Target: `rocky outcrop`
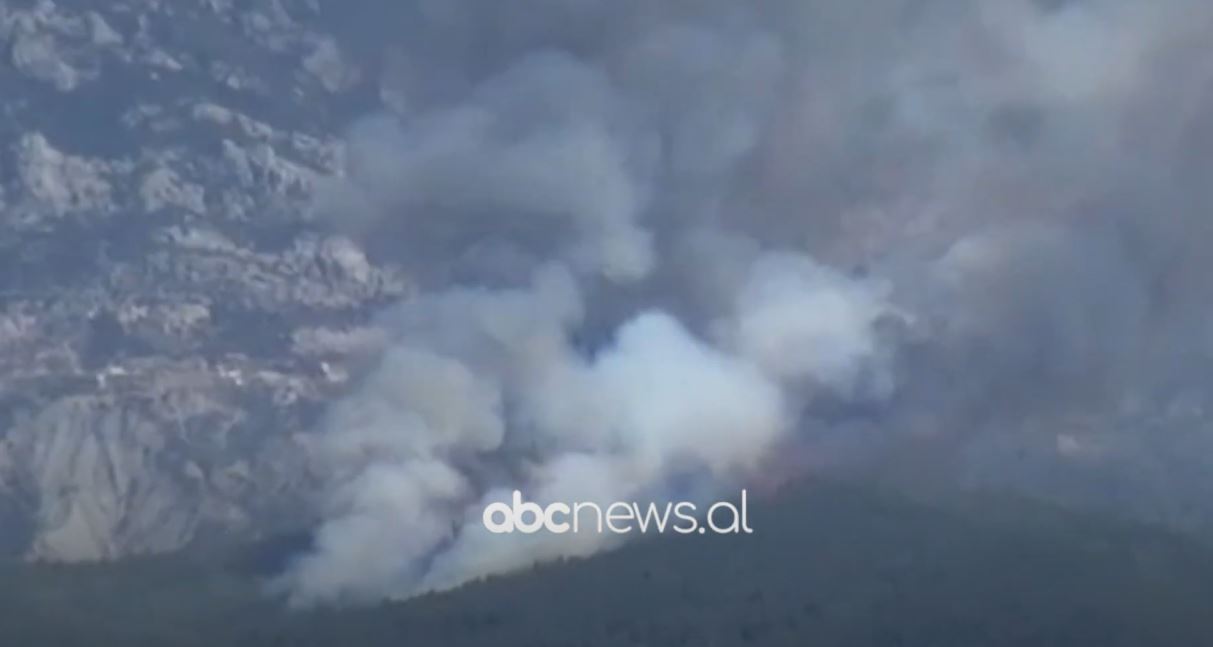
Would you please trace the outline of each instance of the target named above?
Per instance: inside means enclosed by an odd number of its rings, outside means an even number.
[[[0,394],[0,552],[48,560],[102,559],[176,549],[211,535],[250,535],[296,520],[308,490],[307,438],[322,404],[349,380],[350,365],[382,343],[371,316],[412,289],[401,269],[369,259],[357,243],[312,223],[309,206],[317,183],[342,172],[342,129],[352,116],[372,108],[363,99],[369,79],[331,35],[313,29],[319,7],[312,1],[43,0],[0,5]]]

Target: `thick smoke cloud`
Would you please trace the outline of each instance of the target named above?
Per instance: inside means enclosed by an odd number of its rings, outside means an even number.
[[[483,506],[521,488],[532,501],[710,498],[757,478],[792,447],[833,468],[1020,488],[1101,505],[1110,502],[1088,484],[1116,482],[1121,504],[1139,513],[1163,491],[1178,503],[1154,514],[1188,522],[1194,447],[1213,448],[1213,439],[1171,431],[1176,401],[1202,403],[1210,364],[1207,170],[1213,162],[1213,65],[1206,37],[1213,9],[1195,0],[952,1],[938,0],[696,2],[417,0],[378,16],[386,110],[352,126],[346,175],[323,191],[318,210],[372,249],[413,269],[423,293],[381,316],[392,341],[358,386],[331,409],[315,455],[330,484],[315,547],[281,580],[298,603],[408,596],[562,556],[590,554],[616,541],[608,536],[490,536],[478,521]]]

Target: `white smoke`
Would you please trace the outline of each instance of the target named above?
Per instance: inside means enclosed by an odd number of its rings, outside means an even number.
[[[723,330],[728,343],[742,356],[753,358],[766,372],[783,380],[810,379],[822,386],[850,395],[860,388],[865,369],[881,368],[865,365],[882,353],[872,332],[876,321],[890,313],[888,290],[879,285],[851,280],[805,256],[774,254],[757,260],[737,298],[735,317]],[[886,396],[891,389],[891,376],[884,376],[879,388]]]
[[[826,273],[805,258],[760,257],[736,313],[723,327],[737,343],[716,345],[695,335],[671,315],[657,310],[640,311],[620,327],[607,345],[592,351],[575,348],[570,338],[581,309],[570,272],[554,266],[541,270],[530,287],[516,290],[453,289],[403,305],[388,317],[399,339],[357,391],[333,408],[321,458],[335,476],[330,518],[318,531],[316,550],[300,561],[290,575],[293,594],[299,603],[335,597],[405,596],[558,557],[587,554],[610,543],[609,535],[566,537],[489,535],[479,522],[484,505],[519,487],[535,500],[615,501],[662,495],[680,475],[691,474],[702,492],[741,481],[758,470],[796,422],[785,387],[803,375],[847,389],[856,378],[853,366],[876,357],[876,343],[864,338],[886,310],[864,286],[836,277],[794,275],[797,270]],[[764,325],[794,340],[792,365],[770,365],[766,347],[752,339]],[[747,294],[761,301],[767,281],[789,298],[793,312],[748,311]],[[816,309],[826,321],[801,333],[784,330],[783,317],[809,319]]]
[[[611,501],[684,494],[706,498],[755,476],[790,442],[832,452],[850,406],[868,412],[872,455],[925,426],[957,440],[941,451],[979,457],[989,473],[1011,473],[1003,448],[1023,446],[1003,432],[1029,414],[1115,407],[1126,394],[1152,390],[1213,355],[1213,338],[1201,332],[1207,308],[1207,178],[1212,140],[1199,140],[1199,115],[1213,103],[1204,34],[1213,9],[1196,1],[879,0],[861,3],[709,0],[693,3],[450,0],[445,3],[405,2],[384,84],[396,111],[368,118],[350,132],[347,173],[323,193],[320,208],[372,249],[413,269],[424,293],[382,315],[393,340],[377,365],[330,411],[315,458],[330,482],[315,545],[281,580],[298,603],[409,596],[562,556],[591,554],[617,540],[593,535],[490,535],[478,522],[484,505],[520,488],[533,500]]]

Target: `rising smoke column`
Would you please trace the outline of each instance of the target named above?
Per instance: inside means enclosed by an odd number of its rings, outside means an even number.
[[[381,359],[328,414],[314,459],[329,480],[315,548],[281,579],[297,603],[404,597],[562,556],[591,554],[616,540],[598,536],[490,536],[478,523],[484,505],[520,488],[535,501],[710,497],[743,483],[787,443],[852,428],[817,403],[858,403],[871,412],[883,448],[901,436],[948,435],[970,465],[997,473],[1020,441],[1007,431],[1028,412],[1111,407],[1124,396],[1172,379],[1180,356],[1213,351],[1212,339],[1194,337],[1207,313],[1200,275],[1209,269],[1197,223],[1209,189],[1190,166],[1213,160],[1206,145],[1183,134],[1208,100],[1200,34],[1212,11],[1196,1],[979,2],[884,0],[869,3],[538,0],[523,3],[403,2],[401,32],[391,40],[384,86],[394,108],[353,125],[346,174],[323,192],[320,207],[334,221],[414,270],[423,294],[381,315],[391,340]]]
[[[332,515],[317,533],[316,551],[300,561],[291,575],[297,600],[407,594],[453,586],[475,577],[521,568],[542,560],[594,552],[613,540],[608,536],[489,536],[479,521],[484,506],[518,488],[537,501],[669,500],[674,483],[690,477],[704,497],[755,472],[794,426],[793,398],[783,387],[797,377],[844,391],[854,388],[858,364],[875,357],[875,342],[862,336],[886,310],[864,286],[833,275],[813,277],[820,284],[799,284],[822,270],[806,258],[781,257],[757,262],[744,294],[758,300],[794,287],[803,299],[736,312],[722,324],[724,342],[698,337],[671,315],[656,309],[638,312],[620,327],[605,346],[589,352],[576,347],[569,338],[583,310],[572,272],[560,265],[541,268],[531,285],[516,290],[453,288],[406,303],[386,317],[398,335],[396,343],[354,394],[333,406],[322,455],[337,484],[330,500]],[[765,327],[787,341],[798,356],[771,367],[761,345],[750,350],[754,334]],[[816,307],[828,319],[801,330],[785,329]],[[835,349],[814,361],[816,347]]]

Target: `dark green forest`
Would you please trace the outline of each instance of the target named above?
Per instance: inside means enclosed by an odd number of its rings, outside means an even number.
[[[1213,644],[1213,551],[1194,541],[1130,523],[1087,516],[1025,501],[978,497],[934,505],[838,484],[810,484],[773,502],[758,502],[751,511],[755,534],[747,536],[673,536],[643,541],[607,554],[477,583],[453,592],[370,607],[289,612],[263,593],[246,549],[220,556],[187,554],[95,566],[7,566],[0,589],[0,644],[26,646],[360,646],[601,646],[754,645],[890,647],[1039,647],[1196,646]]]

